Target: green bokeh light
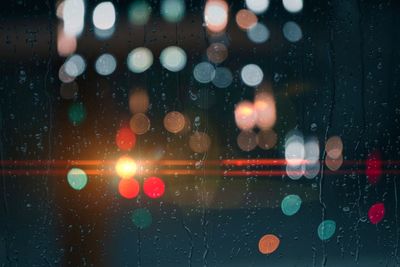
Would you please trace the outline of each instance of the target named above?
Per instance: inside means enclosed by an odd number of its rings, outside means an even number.
[[[161,4],[161,14],[164,19],[168,22],[172,23],[176,23],[181,21],[185,15],[185,2],[182,0],[163,0]]]
[[[81,190],[86,186],[88,179],[86,173],[81,169],[77,168],[73,168],[68,172],[67,177],[67,179],[69,184],[73,189],[77,190]]]
[[[86,110],[83,104],[84,103],[75,103],[71,105],[68,112],[69,119],[73,125],[79,125],[85,120],[86,116]]]
[[[281,204],[281,208],[283,213],[288,216],[291,216],[297,213],[299,210],[301,206],[302,202],[301,198],[297,195],[288,195],[282,200]]]
[[[131,218],[134,224],[140,229],[144,229],[150,226],[152,222],[152,218],[151,214],[149,210],[145,208],[139,208],[141,209],[136,209],[133,213]]]
[[[130,22],[135,25],[145,25],[148,21],[150,17],[152,11],[151,7],[147,2],[143,0],[138,0],[140,1],[135,1],[129,8],[128,14]]]
[[[332,237],[334,234],[336,230],[336,223],[332,220],[326,220],[322,222],[321,223],[318,228],[318,235],[321,240],[326,240]]]

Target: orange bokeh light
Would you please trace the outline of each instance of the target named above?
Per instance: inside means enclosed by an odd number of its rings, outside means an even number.
[[[238,127],[242,130],[251,130],[255,125],[257,121],[257,114],[253,104],[249,101],[243,101],[236,106],[235,111],[235,120]]]
[[[139,193],[140,189],[139,184],[137,180],[132,178],[133,179],[121,179],[119,183],[118,188],[120,195],[125,198],[130,199],[137,197]]]
[[[122,128],[117,132],[116,139],[116,143],[119,149],[126,151],[131,150],[134,146],[136,142],[136,137],[132,130],[130,128],[124,127],[126,128]]]
[[[276,236],[272,234],[267,234],[260,238],[258,246],[259,246],[259,251],[263,254],[270,254],[277,250],[280,244],[280,239]]]
[[[137,168],[136,162],[131,158],[128,156],[121,156],[123,157],[119,158],[116,164],[115,168],[117,175],[124,179],[128,179],[132,177],[136,174]]]
[[[274,98],[272,94],[270,93],[264,92],[263,92],[256,94],[254,104],[254,108],[257,114],[257,120],[256,124],[260,129],[265,130],[272,128],[275,124],[276,120],[276,107]]]
[[[208,0],[205,6],[204,17],[205,23],[208,30],[212,32],[217,33],[221,32],[226,28],[228,21],[228,10],[229,10],[228,6],[226,2],[222,0]]]

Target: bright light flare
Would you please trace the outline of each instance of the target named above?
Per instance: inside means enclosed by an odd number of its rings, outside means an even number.
[[[253,104],[249,101],[245,101],[241,102],[236,106],[234,114],[235,114],[235,120],[237,125],[239,129],[244,130],[251,130],[255,125],[257,121],[257,113],[255,109]]]
[[[132,177],[136,174],[137,169],[137,165],[135,161],[131,158],[127,156],[121,156],[123,157],[119,158],[116,164],[115,169],[118,176],[124,179],[128,179]]]
[[[229,10],[228,6],[226,2],[221,0],[208,0],[205,7],[204,15],[204,19],[206,26],[207,27],[209,31],[216,33],[222,32],[226,27],[228,22],[228,10]]]
[[[107,30],[111,29],[114,25],[116,20],[116,14],[114,6],[112,2],[106,1],[108,2],[103,2],[97,5],[94,10],[93,12],[93,16],[92,18],[94,26],[98,29],[103,30]]]

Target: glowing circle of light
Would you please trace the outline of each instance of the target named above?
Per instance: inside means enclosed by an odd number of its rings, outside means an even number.
[[[337,158],[334,159],[330,157],[329,156],[328,154],[327,157],[325,159],[325,163],[329,170],[330,169],[331,171],[335,171],[339,170],[343,163],[343,156],[341,155]]]
[[[144,25],[149,21],[152,9],[148,2],[144,0],[139,0],[134,2],[133,2],[129,8],[128,13],[129,21],[134,25]]]
[[[85,5],[83,0],[65,0],[63,6],[62,14],[63,18],[64,26],[64,30],[65,34],[72,36],[77,36],[81,34],[83,30],[84,26]]]
[[[153,55],[151,51],[148,48],[144,47],[139,47],[134,49],[128,54],[127,59],[127,65],[130,71],[131,71],[135,73],[141,73],[145,71],[151,67],[153,63]]]
[[[257,121],[257,112],[255,111],[253,103],[249,101],[243,101],[238,104],[235,108],[234,114],[235,116],[235,121],[238,128],[242,130],[251,130],[255,125]]]
[[[113,55],[105,53],[98,57],[95,63],[95,68],[97,73],[101,75],[106,76],[111,74],[115,71],[117,64],[115,57]]]
[[[196,80],[200,83],[208,83],[212,81],[214,79],[215,75],[215,69],[213,65],[208,62],[201,62],[196,65],[193,70],[193,75]]]
[[[329,138],[326,143],[325,148],[327,155],[328,156],[332,159],[337,159],[342,156],[343,150],[343,144],[342,139],[338,136],[333,136]]]
[[[193,152],[198,153],[204,153],[208,151],[211,145],[211,140],[207,133],[201,132],[196,132],[192,134],[189,139],[189,146]]]
[[[147,208],[140,208],[135,210],[134,210],[131,216],[131,219],[134,225],[138,228],[143,230],[144,229],[149,227],[152,223],[152,216],[150,212]]]
[[[123,156],[119,158],[116,163],[115,169],[118,176],[124,179],[128,179],[133,177],[136,173],[137,169],[137,165],[135,161],[131,158],[127,156]]]
[[[319,174],[320,168],[320,164],[318,160],[317,162],[313,163],[307,163],[305,164],[305,168],[304,177],[306,177],[308,179],[313,179]]]
[[[83,123],[83,122],[86,118],[86,110],[84,105],[82,104],[84,103],[73,103],[69,108],[68,112],[68,116],[71,123],[75,126],[77,126]]]
[[[258,145],[261,149],[266,150],[268,150],[274,148],[277,142],[278,138],[278,137],[275,131],[271,129],[269,130],[265,130],[259,131],[257,135]]]
[[[373,205],[372,205],[369,210],[368,213],[368,217],[371,223],[374,224],[378,224],[384,218],[385,212],[385,207],[383,203],[377,203]]]
[[[227,57],[228,55],[228,51],[226,46],[222,43],[212,43],[207,49],[207,51],[206,51],[208,59],[212,62],[216,64],[222,63]]]
[[[290,179],[295,180],[299,180],[305,173],[305,166],[304,164],[296,165],[287,164],[286,167],[286,173]]]
[[[176,134],[180,132],[185,129],[184,128],[186,123],[186,120],[183,114],[179,112],[175,111],[174,111],[167,113],[166,116],[165,115],[163,122],[165,129],[169,132]]]
[[[184,17],[186,8],[185,1],[183,0],[163,0],[161,3],[161,14],[162,16],[167,22],[174,23],[180,22]]]
[[[269,29],[263,24],[261,23],[257,23],[247,31],[247,35],[250,40],[254,43],[259,44],[266,42],[269,38],[270,37],[270,33]]]
[[[146,133],[150,130],[150,119],[143,113],[137,113],[133,115],[130,121],[130,127],[133,132],[138,135],[142,135]]]
[[[257,134],[252,131],[241,131],[237,138],[237,143],[240,149],[246,152],[248,152],[252,150],[256,147],[258,142],[257,138]]]
[[[275,124],[276,120],[276,112],[275,101],[273,95],[270,93],[265,92],[261,92],[256,94],[254,102],[254,107],[257,114],[257,120],[256,124],[260,129],[265,130],[272,128]]]
[[[233,81],[233,77],[232,73],[229,68],[223,67],[217,67],[215,70],[215,76],[213,80],[212,79],[212,84],[218,88],[225,88],[229,87],[232,83]]]
[[[114,25],[116,20],[116,14],[114,6],[112,2],[106,1],[108,2],[103,2],[98,4],[95,8],[93,12],[92,20],[94,25],[97,29],[103,30],[107,30],[111,29]]]
[[[305,164],[313,164],[319,161],[320,151],[318,139],[314,138],[311,138],[307,140],[304,145],[305,153],[305,160],[308,162]]]
[[[317,229],[318,237],[322,240],[327,240],[331,238],[335,233],[336,229],[336,222],[332,220],[325,220],[321,222]]]
[[[293,195],[288,195],[282,200],[281,205],[281,209],[284,215],[285,214],[287,216],[292,216],[296,214],[300,209],[302,202],[301,198],[297,195],[291,194]]]
[[[139,183],[136,179],[132,178],[128,178],[130,179],[121,179],[119,182],[118,189],[121,196],[127,199],[131,199],[137,197],[139,193],[140,189]]]
[[[242,9],[240,10],[239,10],[235,17],[237,25],[242,29],[244,30],[248,30],[253,27],[257,24],[258,20],[257,16],[252,12],[246,9]]]
[[[80,75],[85,71],[86,67],[86,63],[82,56],[77,54],[73,54],[75,55],[72,55],[68,58],[67,59],[64,64],[64,69],[66,73],[67,74],[71,77],[76,77]]]
[[[262,236],[259,241],[258,246],[260,253],[265,254],[270,254],[276,251],[278,248],[280,244],[280,239],[276,236],[272,234],[268,234],[263,236]]]
[[[143,89],[137,89],[133,91],[132,91],[129,98],[129,107],[132,114],[141,113],[146,113],[149,107],[149,97],[147,91]]]
[[[163,49],[160,55],[160,61],[163,67],[170,71],[175,72],[177,72],[183,69],[186,65],[187,60],[187,56],[185,52],[182,48],[175,46],[170,46],[164,49]]]
[[[77,38],[74,36],[66,34],[63,30],[59,28],[57,36],[57,50],[59,55],[63,57],[68,56],[72,54],[76,51],[77,45]]]
[[[222,31],[226,28],[228,21],[228,10],[229,10],[228,6],[226,2],[222,0],[208,0],[206,4],[204,14],[204,18],[205,24],[208,30],[212,32],[217,32],[217,33]]]
[[[58,74],[59,80],[63,82],[64,83],[70,83],[74,81],[75,79],[75,77],[73,77],[67,74],[65,70],[65,64],[63,64],[60,68]]]
[[[282,0],[283,5],[286,10],[291,13],[295,13],[300,12],[303,8],[303,0]]]
[[[245,2],[247,8],[256,14],[261,14],[265,12],[268,9],[270,2],[269,0],[246,0]]]
[[[143,183],[143,190],[146,195],[151,198],[156,199],[154,198],[159,198],[163,196],[165,192],[165,184],[162,179],[161,179],[157,177],[148,177]]]
[[[254,87],[258,85],[262,82],[264,76],[263,72],[259,66],[255,64],[249,64],[245,66],[244,66],[241,71],[241,78],[244,83],[249,86]]]
[[[135,146],[136,142],[136,137],[134,133],[130,128],[124,127],[120,129],[119,129],[116,135],[116,137],[115,141],[118,148],[124,151],[128,151],[132,149]]]
[[[286,39],[290,42],[294,43],[299,41],[301,40],[303,36],[301,28],[297,23],[292,21],[289,21],[285,23],[283,27],[283,34]]]
[[[86,173],[81,169],[77,168],[74,168],[70,169],[67,175],[67,180],[69,184],[71,187],[72,188],[76,190],[81,190],[86,186],[88,179]]]
[[[304,144],[302,139],[295,139],[291,141],[285,146],[285,158],[288,165],[300,165],[303,163],[305,154],[304,148]]]

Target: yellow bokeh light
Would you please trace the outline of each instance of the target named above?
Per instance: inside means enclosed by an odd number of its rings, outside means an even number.
[[[131,158],[127,156],[122,156],[124,157],[119,158],[116,164],[115,168],[117,175],[124,179],[128,179],[132,177],[136,174],[137,166],[135,161]]]

